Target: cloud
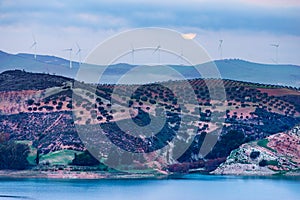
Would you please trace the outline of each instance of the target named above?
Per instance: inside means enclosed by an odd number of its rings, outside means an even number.
[[[280,7],[284,6],[284,7],[288,6],[289,7],[296,6],[300,6],[300,2],[297,0],[226,0],[226,4],[232,4],[230,5],[237,4],[242,4],[255,5],[264,6],[271,7],[269,6],[276,7]],[[143,3],[155,5],[181,5],[179,6],[185,5],[189,5],[193,6],[205,3],[220,4],[224,4],[224,0],[184,0],[186,1],[178,0],[163,0],[165,1],[157,0],[143,0]],[[140,3],[140,1],[138,0],[103,0],[100,2],[117,4],[124,3],[131,4]],[[88,0],[87,2],[93,2],[89,0]]]
[[[198,1],[194,0],[180,1],[167,1],[163,3],[160,1],[146,1],[141,5],[133,1],[102,1],[90,0],[82,2],[62,1],[55,0],[50,2],[44,2],[29,0],[27,1],[3,1],[0,8],[0,26],[7,25],[24,24],[28,25],[37,24],[56,27],[56,28],[68,26],[81,27],[95,29],[110,28],[133,27],[156,26],[168,27],[173,26],[186,26],[197,27],[210,30],[241,30],[246,30],[265,31],[282,34],[300,35],[300,27],[294,25],[300,23],[300,7],[274,7],[274,5],[281,5],[282,0],[275,0],[272,6],[257,6],[260,5],[265,5],[271,1],[267,0],[260,1],[240,0],[242,1],[230,0],[225,2],[220,0],[206,1],[202,0]],[[291,0],[286,5],[298,5],[297,1]]]
[[[134,0],[87,0],[83,1],[65,0],[38,1],[34,0],[13,0],[0,0],[0,49],[12,52],[30,52],[29,46],[32,42],[31,34],[35,34],[39,43],[38,50],[42,53],[68,57],[60,49],[69,48],[78,41],[86,53],[97,44],[113,34],[132,28],[139,28],[152,26],[170,28],[186,33],[190,32],[197,33],[197,39],[202,38],[202,42],[214,58],[218,58],[217,45],[220,38],[224,37],[224,56],[231,57],[238,57],[250,60],[270,61],[273,55],[268,43],[281,41],[280,53],[282,61],[289,63],[300,63],[297,53],[300,49],[299,43],[300,33],[300,1],[296,0],[187,0],[146,0],[142,2]],[[241,49],[240,43],[248,43]]]
[[[300,2],[297,0],[243,0],[240,2],[248,3],[246,4],[251,4],[265,6],[271,6],[275,7],[273,6],[282,7],[289,7],[300,6]]]

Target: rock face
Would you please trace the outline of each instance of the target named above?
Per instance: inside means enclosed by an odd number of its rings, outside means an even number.
[[[263,175],[286,174],[291,174],[295,172],[299,172],[300,168],[300,126],[298,125],[290,131],[284,133],[280,133],[270,136],[265,139],[253,142],[247,143],[242,145],[237,149],[232,151],[230,155],[224,163],[220,165],[217,169],[212,172],[212,174],[219,174],[242,175]]]

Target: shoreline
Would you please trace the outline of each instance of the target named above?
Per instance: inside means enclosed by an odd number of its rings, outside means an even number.
[[[113,179],[111,180],[117,179],[115,180],[121,179],[119,180],[128,179],[165,179],[169,177],[169,174],[165,174],[161,173],[162,174],[146,173],[134,173],[118,172],[112,173],[100,171],[65,171],[61,170],[57,171],[47,171],[25,170],[0,170],[0,179],[4,178],[21,179],[51,179],[80,180],[106,180]]]
[[[151,173],[136,173],[116,172],[112,173],[100,171],[65,171],[61,170],[57,171],[47,171],[25,170],[0,170],[0,179],[42,179],[65,180],[127,180],[150,179],[156,180],[171,179],[181,179],[187,176],[199,175],[214,176],[222,176],[243,177],[247,177],[278,178],[299,178],[300,181],[300,172],[289,172],[282,174],[272,174],[274,175],[266,174],[253,174],[255,173],[247,174],[248,173],[242,174],[239,173],[235,174],[220,174],[204,173],[206,174],[198,173],[179,174]]]

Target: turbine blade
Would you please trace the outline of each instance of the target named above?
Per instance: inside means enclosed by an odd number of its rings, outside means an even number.
[[[81,49],[78,43],[76,41],[76,45],[78,49]]]
[[[278,49],[279,45],[280,44],[270,44],[270,46],[277,47]]]
[[[29,47],[32,48],[35,46],[36,46],[37,43],[35,42]]]
[[[158,51],[161,47],[159,44],[155,50],[154,50],[153,54]]]
[[[183,53],[180,53],[180,55],[177,55],[177,59],[179,59],[183,58]]]
[[[32,33],[32,37],[35,44],[36,42],[35,35]]]
[[[219,44],[218,48],[221,49],[222,48],[223,40],[219,40]]]

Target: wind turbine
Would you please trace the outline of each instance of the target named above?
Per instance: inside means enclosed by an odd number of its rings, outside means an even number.
[[[76,43],[76,45],[78,49],[76,53],[77,56],[78,54],[79,60],[79,64],[81,64],[81,53],[82,49],[80,47],[78,43]]]
[[[72,67],[72,53],[73,49],[71,48],[67,48],[69,49],[64,49],[64,51],[69,51],[69,58],[70,66],[70,70]]]
[[[154,49],[153,54],[157,52],[158,52],[158,58],[160,64],[160,50],[161,48],[160,43],[159,43],[155,50]]]
[[[271,44],[269,45],[276,48],[276,60],[275,61],[277,65],[278,63],[278,49],[280,45],[278,44]]]
[[[218,49],[220,53],[220,58],[222,61],[223,55],[223,45],[222,47],[223,43],[223,40],[221,40],[223,39],[219,40],[219,44]]]
[[[131,45],[131,50],[132,60],[132,64],[134,64],[134,54],[135,50],[132,44]]]
[[[37,42],[34,35],[32,35],[33,41],[33,42],[30,48],[32,48],[30,49],[34,48],[34,59],[38,58],[37,57],[36,53],[37,47]]]

